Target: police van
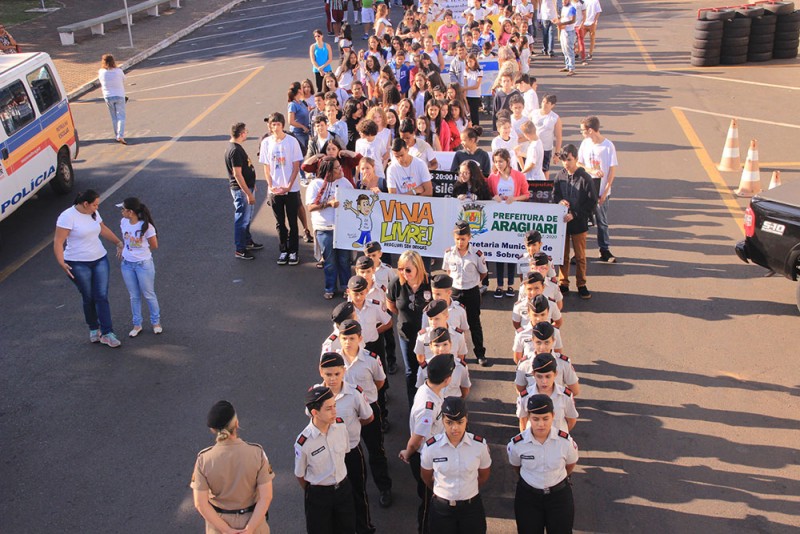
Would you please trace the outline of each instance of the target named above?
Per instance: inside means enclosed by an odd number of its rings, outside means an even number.
[[[47,183],[58,193],[65,194],[72,190],[74,179],[72,163],[78,152],[78,138],[65,90],[49,54],[41,53],[0,54],[0,162],[0,221],[6,218]]]

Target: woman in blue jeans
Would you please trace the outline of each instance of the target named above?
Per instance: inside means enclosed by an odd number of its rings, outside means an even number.
[[[122,259],[121,268],[122,276],[130,295],[133,328],[129,333],[129,337],[137,337],[142,330],[141,298],[144,297],[148,304],[151,325],[155,334],[161,334],[163,330],[160,321],[160,308],[154,288],[155,270],[151,251],[158,248],[157,233],[149,210],[137,197],[129,197],[116,207],[121,208],[122,219],[120,223],[124,244],[121,254]]]
[[[112,55],[106,54],[102,56],[101,67],[98,72],[98,78],[100,82],[104,100],[107,105],[112,122],[112,125],[117,142],[127,146],[127,143],[124,138],[125,130],[126,112],[125,108],[126,104],[126,98],[124,85],[125,75],[122,69],[118,68]]]
[[[306,190],[305,203],[311,215],[311,220],[315,234],[324,262],[323,268],[325,284],[323,297],[328,300],[332,299],[337,289],[337,282],[343,291],[346,287],[351,274],[350,261],[350,251],[343,249],[334,249],[333,232],[335,220],[335,209],[338,205],[336,194],[337,189],[353,189],[352,184],[344,176],[340,162],[335,157],[325,156],[318,165],[316,179],[311,182]]]
[[[108,298],[109,266],[107,252],[99,238],[101,237],[115,244],[118,250],[122,249],[123,243],[103,222],[98,210],[100,202],[99,194],[91,189],[78,194],[72,206],[60,214],[57,221],[54,239],[54,253],[57,261],[81,293],[85,318],[90,329],[89,338],[92,343],[101,343],[113,348],[119,347],[121,343],[114,334]]]

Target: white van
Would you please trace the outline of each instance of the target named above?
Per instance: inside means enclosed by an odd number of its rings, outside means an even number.
[[[78,138],[65,90],[51,59],[47,53],[23,53],[19,54],[0,54],[0,172],[0,221],[6,218],[48,182],[55,191],[62,194],[71,191],[74,180],[72,161],[78,154]]]

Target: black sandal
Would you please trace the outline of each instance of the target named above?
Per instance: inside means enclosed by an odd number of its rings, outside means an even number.
[[[307,228],[304,232],[304,239],[303,237],[304,242],[309,243],[313,243],[314,241],[313,237],[311,235],[309,230]]]

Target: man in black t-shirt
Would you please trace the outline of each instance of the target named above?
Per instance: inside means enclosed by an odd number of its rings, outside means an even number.
[[[225,154],[225,163],[228,173],[230,189],[234,204],[234,223],[235,259],[251,260],[255,258],[249,251],[261,249],[263,245],[254,242],[250,233],[250,226],[255,204],[256,175],[254,167],[248,155],[241,145],[247,138],[248,132],[244,123],[235,123],[231,128],[231,135],[230,142]]]

